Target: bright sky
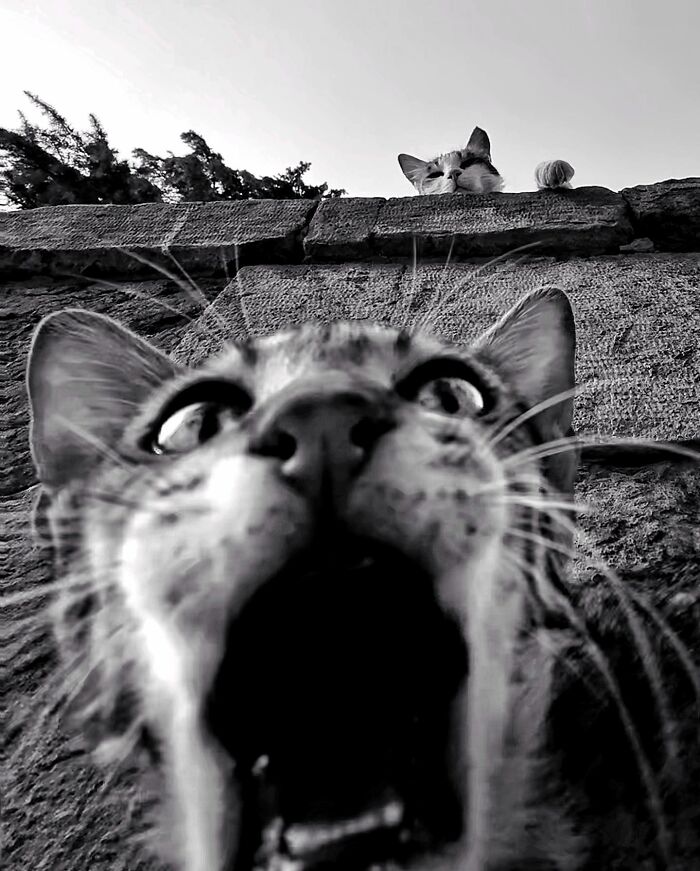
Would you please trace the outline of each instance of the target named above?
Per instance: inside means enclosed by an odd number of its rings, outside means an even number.
[[[534,166],[542,159],[561,156],[575,166],[574,185],[598,184],[614,188],[700,174],[700,2],[693,0],[407,0],[93,0],[0,0],[0,126],[16,127],[18,108],[28,108],[22,90],[35,91],[83,130],[89,111],[97,114],[123,157],[139,146],[156,153],[185,153],[178,134],[194,128],[234,167],[271,175],[303,159],[313,163],[309,181],[326,181],[356,196],[402,196],[413,192],[397,165],[396,154],[404,151],[426,159],[463,144],[477,123],[490,134],[493,160],[511,190],[532,190]]]

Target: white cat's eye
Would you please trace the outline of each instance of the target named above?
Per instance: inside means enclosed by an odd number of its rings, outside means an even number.
[[[200,402],[190,404],[180,408],[164,420],[158,428],[152,442],[152,451],[157,454],[172,454],[188,452],[235,424],[237,416],[232,408],[215,402]]]
[[[427,175],[427,179],[435,179],[443,176],[443,172],[441,171],[436,171],[432,172]]]

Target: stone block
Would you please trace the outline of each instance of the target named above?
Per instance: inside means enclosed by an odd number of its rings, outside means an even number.
[[[650,238],[657,249],[671,251],[700,251],[700,178],[687,178],[678,180],[674,179],[651,185],[641,185],[622,190],[621,194],[629,205],[635,230],[637,236]]]
[[[331,198],[323,201],[312,218],[308,234],[304,240],[304,249],[307,256],[313,261],[366,259],[373,254],[372,235],[381,208],[386,201],[382,198]]]
[[[632,240],[632,231],[623,197],[603,188],[588,187],[570,190],[504,194],[407,197],[390,199],[382,206],[373,233],[373,247],[375,254],[387,257],[413,257],[414,237],[417,241],[419,258],[445,258],[451,253],[453,257],[498,256],[527,245],[532,245],[531,253],[563,255],[617,253],[620,245]]]
[[[161,203],[130,206],[101,205],[81,205],[37,208],[33,210],[0,212],[0,275],[68,275],[72,273],[109,274],[143,274],[151,269],[148,263],[156,264],[181,277],[181,267],[189,271],[224,274],[239,262],[287,262],[302,259],[301,239],[308,220],[317,204],[309,200],[245,200],[229,202],[165,204]]]

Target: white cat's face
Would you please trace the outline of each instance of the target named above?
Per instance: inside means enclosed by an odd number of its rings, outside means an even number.
[[[504,184],[503,179],[491,162],[489,138],[484,131],[476,127],[464,149],[449,152],[431,160],[425,161],[407,154],[400,154],[398,158],[402,171],[420,194],[477,193],[489,193],[502,191]]]

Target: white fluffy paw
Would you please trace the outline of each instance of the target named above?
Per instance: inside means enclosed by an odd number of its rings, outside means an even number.
[[[551,160],[549,161],[544,161],[537,166],[535,172],[535,178],[538,190],[547,189],[572,188],[570,181],[574,175],[574,169],[568,162],[561,160]]]

